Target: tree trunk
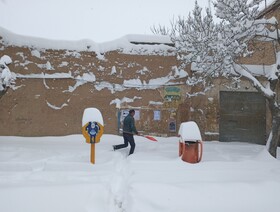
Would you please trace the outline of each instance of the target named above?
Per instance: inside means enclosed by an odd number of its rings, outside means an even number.
[[[0,91],[0,99],[1,99],[3,95],[7,92],[7,89],[3,89],[5,90]]]
[[[271,112],[272,118],[271,135],[272,133],[271,141],[267,141],[270,142],[268,146],[268,150],[271,155],[276,158],[277,156],[277,148],[279,144],[280,134],[280,109],[273,104],[271,103],[275,101],[269,101],[269,105]]]

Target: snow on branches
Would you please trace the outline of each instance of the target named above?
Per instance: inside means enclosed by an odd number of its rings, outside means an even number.
[[[259,14],[259,4],[263,0],[217,0],[213,3],[216,16],[221,19],[219,23],[214,22],[210,9],[206,9],[206,13],[202,13],[202,9],[196,1],[194,10],[187,18],[183,17],[179,17],[172,25],[170,36],[177,50],[178,58],[185,64],[191,64],[195,68],[193,76],[189,78],[191,84],[204,82],[206,80],[216,77],[223,76],[233,80],[237,77],[244,77],[251,81],[254,86],[267,97],[273,97],[273,92],[261,84],[251,73],[248,69],[244,69],[237,65],[240,58],[248,56],[254,53],[249,49],[250,42],[254,39],[258,39],[270,36],[271,40],[273,34],[266,25],[270,24],[274,25],[278,23],[275,18],[267,19],[257,19]]]
[[[250,20],[252,21],[256,19],[259,13],[258,9],[259,7],[259,3],[263,1],[264,0],[250,0],[250,3],[248,3],[248,0],[217,0],[217,1],[213,3],[216,10],[216,16],[221,19],[228,22],[232,26],[241,22],[245,20]]]
[[[0,92],[3,91],[9,87],[14,83],[15,77],[11,72],[8,67],[7,65],[11,64],[12,62],[11,58],[9,56],[5,55],[0,58]]]

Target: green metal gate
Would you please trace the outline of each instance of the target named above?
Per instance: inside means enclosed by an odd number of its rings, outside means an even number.
[[[230,142],[234,141],[241,142],[247,142],[261,144],[265,144],[266,134],[266,103],[265,99],[262,95],[257,92],[240,92],[220,91],[220,120],[219,124],[220,136],[219,140],[223,142]]]

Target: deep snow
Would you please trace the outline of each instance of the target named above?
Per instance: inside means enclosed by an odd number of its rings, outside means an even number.
[[[122,142],[122,137],[114,135],[104,135],[96,146],[96,164],[90,164],[90,145],[86,144],[82,135],[72,135],[60,137],[0,137],[0,211],[7,212],[63,212],[85,212],[90,211],[107,212],[181,212],[185,211],[198,212],[212,211],[219,212],[249,212],[280,211],[279,199],[280,193],[280,162],[269,155],[264,146],[242,143],[204,142],[204,149],[202,161],[198,164],[189,164],[182,161],[178,156],[178,137],[165,138],[157,137],[158,142],[152,142],[140,136],[136,136],[136,152],[127,158],[128,149],[112,152],[112,145]]]

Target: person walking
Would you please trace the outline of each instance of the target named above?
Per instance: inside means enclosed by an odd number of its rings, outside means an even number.
[[[135,126],[135,119],[134,121],[135,110],[131,109],[133,110],[129,110],[129,113],[125,118],[123,122],[123,134],[124,144],[114,145],[113,147],[114,151],[119,149],[128,147],[128,143],[129,143],[131,147],[129,153],[129,155],[133,154],[134,152],[135,147],[134,134],[138,135],[138,132]]]

